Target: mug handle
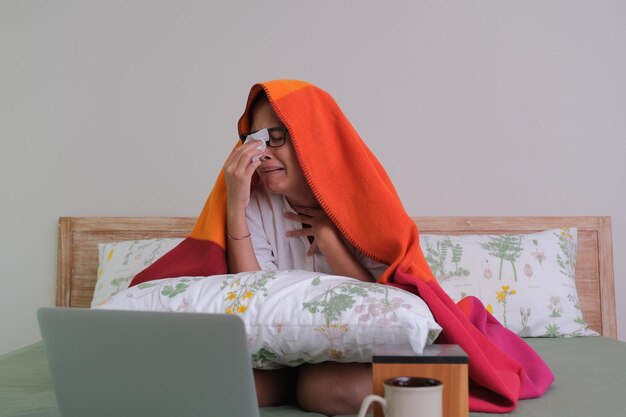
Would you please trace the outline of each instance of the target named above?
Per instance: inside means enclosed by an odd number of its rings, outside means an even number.
[[[374,402],[379,402],[383,408],[383,412],[386,413],[386,405],[387,405],[386,401],[383,397],[376,395],[369,395],[364,398],[364,399],[358,414],[358,417],[365,417],[368,409],[370,405]]]

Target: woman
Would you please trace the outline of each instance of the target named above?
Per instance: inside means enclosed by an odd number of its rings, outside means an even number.
[[[268,128],[270,136],[265,150],[258,150],[259,141],[252,141],[234,149],[224,164],[224,170],[227,192],[227,258],[229,271],[233,273],[266,269],[276,270],[299,269],[335,274],[373,282],[388,266],[375,261],[358,252],[345,240],[321,207],[306,180],[287,130],[273,109],[265,93],[259,92],[249,108],[250,134]],[[260,406],[279,405],[292,401],[294,396],[301,407],[307,410],[329,415],[356,413],[363,398],[371,392],[371,369],[367,363],[328,363],[302,365],[297,369],[285,369],[278,371],[254,371]],[[260,181],[251,193],[252,178],[255,171]]]
[[[554,378],[546,364],[525,342],[495,321],[478,300],[468,297],[456,305],[438,284],[419,246],[419,234],[414,222],[406,212],[390,178],[328,93],[306,82],[291,80],[277,80],[253,85],[246,109],[239,121],[239,133],[244,139],[249,133],[266,128],[271,129],[266,151],[257,150],[258,143],[239,146],[231,153],[190,235],[178,246],[133,278],[131,285],[166,277],[215,275],[249,270],[298,268],[343,275],[400,287],[419,295],[428,305],[443,331],[439,338],[442,342],[460,345],[469,354],[470,408],[473,412],[513,412],[519,399],[539,396],[549,388]],[[362,398],[371,391],[370,366],[363,364],[347,364],[330,362],[274,371],[255,371],[259,401],[262,406],[289,402],[296,398],[302,408],[326,414],[355,414]]]

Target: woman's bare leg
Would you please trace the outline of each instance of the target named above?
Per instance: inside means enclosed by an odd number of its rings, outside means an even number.
[[[306,364],[299,367],[296,396],[300,407],[307,411],[315,412],[327,415],[357,414],[364,397],[372,393],[371,364],[353,363],[324,362],[317,364]]]
[[[275,406],[287,404],[295,402],[296,398],[296,379],[298,371],[297,368],[282,368],[275,370],[253,370],[254,377],[258,402],[260,407],[271,406]]]

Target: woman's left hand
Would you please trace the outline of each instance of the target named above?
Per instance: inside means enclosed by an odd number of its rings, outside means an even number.
[[[345,244],[340,232],[323,210],[319,208],[303,207],[292,207],[298,213],[285,213],[285,217],[291,220],[310,226],[301,229],[291,230],[286,233],[287,237],[313,236],[314,240],[307,252],[308,257],[312,255],[318,248],[330,266],[334,274],[344,276],[355,278],[366,282],[370,282],[374,281],[372,274],[361,264]]]
[[[310,226],[309,228],[296,229],[287,232],[287,237],[313,236],[314,240],[307,253],[310,257],[318,247],[323,255],[325,250],[331,244],[341,242],[341,237],[340,233],[326,214],[321,208],[303,207],[292,207],[298,213],[285,213],[285,217],[291,220]]]

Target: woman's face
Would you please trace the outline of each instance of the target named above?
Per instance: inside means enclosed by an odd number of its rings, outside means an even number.
[[[273,193],[284,194],[289,200],[294,199],[299,200],[299,197],[304,191],[309,189],[302,170],[300,166],[292,143],[288,135],[286,142],[283,146],[276,148],[267,147],[260,158],[261,164],[257,169],[258,174],[268,191]],[[265,128],[284,127],[267,99],[262,99],[257,102],[252,111],[252,118],[251,131],[254,132]]]

